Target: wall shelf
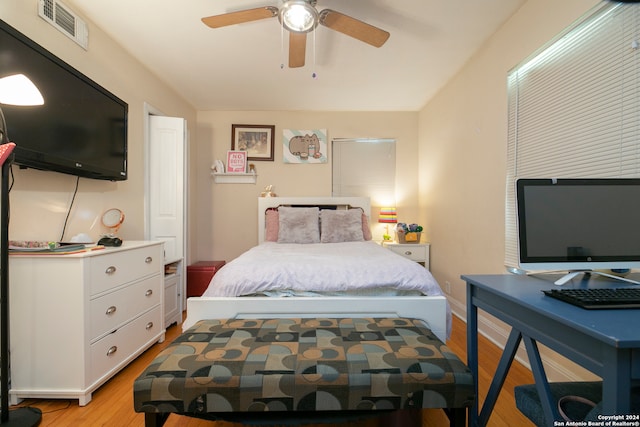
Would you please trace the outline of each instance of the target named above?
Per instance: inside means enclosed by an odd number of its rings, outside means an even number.
[[[255,184],[257,180],[257,174],[253,173],[215,173],[215,172],[210,175],[212,175],[215,183],[224,184],[234,183],[241,184]]]

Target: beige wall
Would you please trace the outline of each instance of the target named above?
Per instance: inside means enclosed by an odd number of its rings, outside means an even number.
[[[441,285],[450,282],[452,308],[464,317],[466,310],[465,284],[459,277],[463,274],[504,274],[504,203],[506,159],[507,113],[506,77],[509,70],[598,3],[594,0],[530,0],[512,17],[420,113],[419,125],[420,145],[420,206],[431,233],[432,252],[431,263],[432,272]],[[483,329],[498,341],[504,341],[505,329],[500,324],[485,322]],[[571,366],[566,374],[570,377],[580,371]],[[566,365],[560,361],[556,370],[563,371]]]
[[[397,199],[399,218],[411,222],[422,221],[418,214],[417,184],[418,114],[414,112],[302,112],[209,111],[198,113],[198,123],[197,194],[199,216],[197,220],[198,235],[197,255],[199,260],[218,259],[230,260],[257,243],[257,199],[264,187],[271,184],[278,196],[331,196],[331,163],[321,164],[283,164],[282,159],[282,129],[327,129],[328,138],[387,137],[396,139]],[[257,184],[215,184],[209,172],[214,159],[224,159],[231,145],[231,124],[252,124],[275,125],[275,158],[273,162],[255,161],[258,176]],[[373,232],[381,234],[379,224],[373,223]],[[331,154],[329,141],[329,159]]]
[[[107,231],[100,227],[99,218],[104,210],[111,207],[119,207],[125,212],[126,218],[119,234],[125,239],[144,239],[145,186],[143,110],[145,101],[165,114],[186,118],[193,137],[194,133],[196,112],[189,104],[89,21],[89,49],[86,51],[37,16],[37,0],[1,0],[0,5],[0,17],[8,23],[127,102],[129,106],[128,131],[128,167],[129,177],[127,181],[114,183],[80,178],[77,196],[69,218],[65,239],[83,231],[95,237]],[[32,170],[20,170],[14,166],[15,183],[11,193],[11,216],[10,239],[58,240],[62,232],[66,214],[71,201],[76,181],[75,177],[58,173]]]

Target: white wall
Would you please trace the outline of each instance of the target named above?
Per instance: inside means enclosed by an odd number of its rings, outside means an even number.
[[[547,42],[598,3],[594,0],[529,0],[474,56],[458,74],[420,112],[419,126],[420,144],[420,166],[419,177],[421,210],[431,231],[432,256],[431,260],[432,272],[441,284],[450,283],[452,291],[450,297],[453,309],[464,318],[466,309],[466,296],[465,283],[459,278],[463,274],[504,274],[504,206],[507,137],[507,102],[506,83],[507,71]],[[570,379],[588,376],[585,372],[551,355],[546,358],[556,373]],[[486,317],[482,328],[497,342],[504,342],[507,333],[503,324],[488,321]]]

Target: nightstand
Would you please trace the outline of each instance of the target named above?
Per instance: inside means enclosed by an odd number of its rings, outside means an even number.
[[[382,241],[382,246],[406,258],[424,265],[425,269],[429,270],[429,261],[430,243],[400,243],[389,241]]]

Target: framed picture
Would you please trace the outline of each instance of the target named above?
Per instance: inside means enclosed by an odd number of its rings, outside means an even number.
[[[231,150],[247,151],[248,160],[259,161],[274,161],[274,148],[275,126],[271,125],[240,125],[232,124],[232,139]]]
[[[319,164],[328,162],[327,143],[327,129],[306,130],[292,129],[283,129],[283,163],[296,163]]]
[[[227,153],[227,173],[246,173],[247,163],[247,151],[229,150]]]

